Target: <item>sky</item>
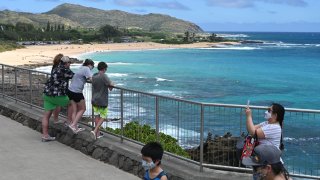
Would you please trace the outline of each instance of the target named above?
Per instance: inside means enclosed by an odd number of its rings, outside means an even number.
[[[120,10],[136,14],[141,14],[156,13],[169,15],[181,19],[192,22],[198,25],[205,31],[214,31],[218,32],[225,31],[243,31],[282,32],[320,32],[320,0],[0,0],[0,10],[6,9],[15,11],[37,13],[44,13],[63,3],[71,3],[106,10]]]

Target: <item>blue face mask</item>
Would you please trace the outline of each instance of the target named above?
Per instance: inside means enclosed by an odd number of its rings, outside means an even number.
[[[260,172],[254,172],[253,175],[253,179],[256,180],[263,180],[266,175],[265,175]]]
[[[142,166],[145,170],[149,170],[154,168],[157,166],[153,163],[155,162],[150,161],[152,162],[149,163],[144,160],[142,160]]]
[[[266,111],[265,112],[264,118],[267,120],[271,118],[272,116],[270,112]]]

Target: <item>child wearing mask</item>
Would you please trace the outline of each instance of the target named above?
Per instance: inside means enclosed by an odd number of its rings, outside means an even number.
[[[142,166],[145,170],[145,174],[143,178],[145,180],[166,180],[168,179],[166,174],[161,167],[161,160],[164,152],[162,147],[160,143],[156,142],[151,142],[149,143],[148,143],[143,147],[141,151],[142,157]]]

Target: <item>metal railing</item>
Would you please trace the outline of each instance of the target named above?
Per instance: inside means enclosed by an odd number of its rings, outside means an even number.
[[[180,146],[187,150],[189,157],[187,158],[176,155],[172,153],[166,152],[167,154],[198,165],[201,172],[204,167],[242,172],[250,172],[250,169],[241,167],[236,157],[235,145],[236,139],[242,132],[246,132],[245,120],[244,105],[203,103],[168,97],[143,92],[119,87],[115,87],[109,94],[109,108],[108,117],[109,121],[104,124],[104,127],[121,130],[118,136],[122,142],[125,139],[137,143],[142,144],[139,138],[142,138],[141,131],[130,132],[138,139],[134,140],[130,139],[124,135],[124,128],[126,124],[133,121],[137,122],[141,125],[149,125],[155,132],[157,141],[165,141],[163,134],[172,136]],[[286,167],[292,176],[297,177],[315,179],[320,179],[320,138],[319,134],[320,122],[320,111],[308,109],[291,109],[287,108],[286,111],[284,125],[284,137],[285,149],[283,157]],[[1,82],[0,95],[28,104],[32,108],[43,108],[42,93],[44,84],[50,75],[46,73],[0,64],[1,76]],[[263,114],[267,107],[255,106],[251,106],[252,111],[255,124],[263,121]],[[84,93],[86,100],[87,109],[85,116],[92,117],[92,109],[90,101],[91,97],[91,84],[87,84]],[[92,124],[91,120],[82,123]]]

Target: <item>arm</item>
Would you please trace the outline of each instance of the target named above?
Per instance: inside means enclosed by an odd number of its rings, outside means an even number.
[[[105,82],[105,85],[109,87],[108,88],[111,92],[114,86],[114,83],[109,79],[107,75],[103,76],[106,78],[104,78]]]
[[[263,138],[261,139],[265,138],[264,132],[262,131],[261,126],[260,124],[256,125],[253,124],[252,115],[251,109],[248,106],[246,109],[246,124],[247,130],[249,133],[249,134],[253,136],[256,132],[258,138]]]
[[[87,84],[88,83],[92,82],[92,77],[90,77],[86,79]]]
[[[254,135],[255,133],[256,128],[255,127],[253,123],[252,117],[252,113],[250,108],[248,106],[245,111],[246,113],[246,123],[247,131],[248,131],[250,135]]]
[[[93,74],[91,72],[89,67],[87,68],[86,69],[85,74],[86,82],[92,82],[92,78]]]
[[[111,92],[114,86],[114,83],[111,81],[110,86],[109,84],[108,88]]]
[[[74,73],[69,69],[65,69],[64,72],[64,77],[67,79],[72,79],[72,78],[74,75]]]
[[[161,177],[160,180],[168,180],[167,176],[165,175]]]

